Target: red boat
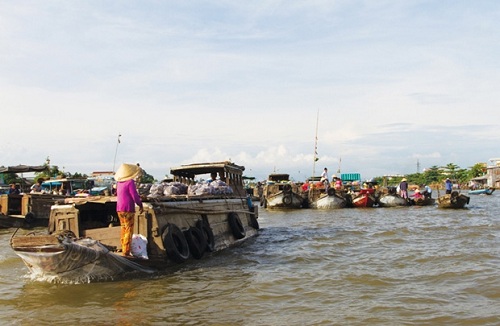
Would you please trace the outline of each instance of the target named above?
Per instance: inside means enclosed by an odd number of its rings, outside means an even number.
[[[371,188],[367,189],[361,189],[358,195],[357,195],[352,199],[352,203],[354,207],[373,207],[375,203],[375,199],[374,195],[375,189]]]

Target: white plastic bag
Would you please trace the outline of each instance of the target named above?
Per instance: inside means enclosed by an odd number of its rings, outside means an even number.
[[[140,234],[133,234],[132,238],[131,247],[131,252],[133,256],[144,259],[148,259],[147,248],[147,238],[144,236]]]

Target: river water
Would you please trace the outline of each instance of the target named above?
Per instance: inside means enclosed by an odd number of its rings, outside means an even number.
[[[0,278],[1,286],[0,307],[1,325],[71,325],[385,325],[500,325],[500,195],[495,193],[491,196],[473,196],[467,210],[442,210],[434,206],[422,207],[343,209],[333,211],[299,210],[283,212],[260,210],[260,235],[235,248],[207,256],[198,261],[183,264],[152,277],[83,284],[52,284],[29,279],[25,266],[8,245],[13,229],[0,230]]]

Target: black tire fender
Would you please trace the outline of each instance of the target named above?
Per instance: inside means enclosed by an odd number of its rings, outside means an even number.
[[[190,253],[189,246],[185,237],[182,231],[174,224],[167,224],[162,233],[162,241],[167,253],[167,257],[174,261],[179,263],[183,262],[188,259]]]
[[[246,233],[243,225],[237,213],[233,212],[232,212],[228,214],[228,222],[233,235],[236,239],[241,239],[245,237]]]
[[[292,196],[290,195],[286,195],[284,196],[283,196],[282,200],[283,204],[287,205],[287,206],[292,204],[293,200],[292,201]]]
[[[254,214],[250,214],[250,226],[255,229],[257,230],[261,229],[260,228],[257,218]]]
[[[334,188],[329,188],[327,192],[328,195],[330,196],[334,196],[336,191],[335,190]]]
[[[249,210],[250,212],[249,216],[250,220],[250,226],[255,229],[258,230],[260,228],[257,219],[258,218],[255,213],[255,207],[251,207]]]
[[[195,227],[191,227],[183,232],[189,247],[190,255],[196,259],[200,259],[202,258],[207,246],[207,241],[203,233],[199,228]]]
[[[215,240],[213,232],[208,222],[207,222],[203,220],[198,220],[196,224],[196,227],[201,230],[201,231],[205,238],[206,247],[206,251],[213,252],[215,248]]]

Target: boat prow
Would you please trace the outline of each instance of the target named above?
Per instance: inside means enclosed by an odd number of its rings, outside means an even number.
[[[95,280],[111,280],[122,275],[133,272],[151,274],[155,270],[137,263],[127,258],[114,253],[109,250],[98,241],[89,238],[77,239],[69,235],[48,235],[46,236],[38,236],[14,237],[11,246],[16,253],[24,262],[30,271],[32,278],[40,280],[64,282],[89,282]]]

